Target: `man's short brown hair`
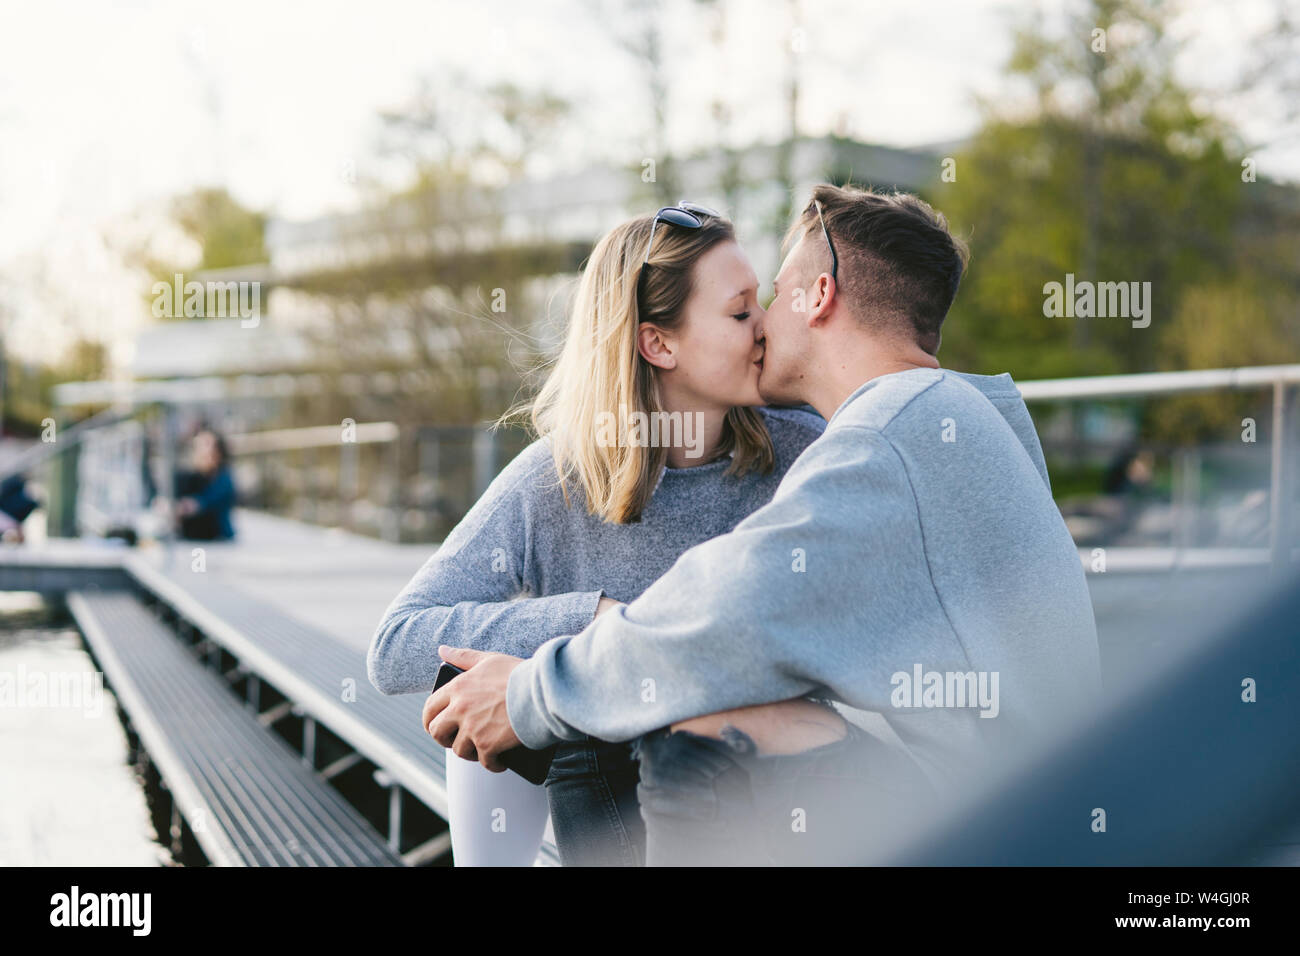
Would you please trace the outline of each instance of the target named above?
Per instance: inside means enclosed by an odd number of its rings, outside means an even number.
[[[819,203],[838,258],[837,284],[853,312],[861,318],[882,322],[901,333],[910,334],[920,348],[934,356],[939,350],[941,325],[953,301],[970,254],[964,242],[951,234],[945,217],[915,195],[898,192],[883,194],[857,187],[822,184],[813,189],[813,200],[790,228],[785,240],[786,249],[802,238],[826,244],[815,204]],[[830,254],[828,249],[825,256],[829,271]]]

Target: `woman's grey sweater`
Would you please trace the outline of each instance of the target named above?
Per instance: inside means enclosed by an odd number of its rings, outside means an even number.
[[[629,603],[671,568],[681,554],[702,542],[732,530],[741,520],[770,501],[790,465],[823,431],[826,423],[810,410],[759,408],[772,438],[777,463],[770,473],[725,476],[730,458],[688,468],[666,468],[639,522],[619,525],[588,514],[581,484],[568,481],[569,507],[559,487],[548,438],[531,443],[502,472],[388,608],[371,641],[366,662],[370,681],[384,694],[429,692],[439,667],[438,644],[504,653],[526,658],[552,637],[580,633],[593,619],[601,595]]]

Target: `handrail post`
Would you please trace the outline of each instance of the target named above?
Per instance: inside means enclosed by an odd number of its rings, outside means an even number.
[[[473,493],[475,501],[485,493],[497,471],[497,436],[495,430],[488,428],[477,428],[472,434],[472,455]]]
[[[400,855],[402,838],[402,787],[391,773],[378,767],[373,774],[373,778],[378,786],[389,790],[388,836],[388,845],[393,852]]]
[[[401,543],[402,510],[404,500],[402,482],[402,467],[403,459],[401,443],[401,427],[393,437],[389,454],[388,466],[391,470],[392,482],[389,492],[390,499],[385,515],[384,539],[393,543]]]
[[[303,735],[302,762],[311,769],[315,770],[316,742],[316,721],[312,716],[306,715],[303,719]]]
[[[1200,493],[1200,474],[1201,470],[1200,455],[1196,448],[1182,448],[1175,453],[1172,467],[1174,486],[1173,502],[1175,514],[1174,535],[1175,563],[1180,564],[1184,553],[1195,546]]]
[[[1270,499],[1270,544],[1272,568],[1276,572],[1283,570],[1289,562],[1292,544],[1291,535],[1292,524],[1290,492],[1295,464],[1290,460],[1291,446],[1287,435],[1293,425],[1287,413],[1288,391],[1285,381],[1278,379],[1273,386],[1273,423],[1271,449]],[[1293,395],[1290,403],[1295,404]]]
[[[339,517],[336,525],[353,531],[352,506],[358,496],[359,484],[359,467],[360,445],[355,442],[339,442]]]
[[[164,563],[165,567],[172,567],[176,558],[176,548],[178,536],[176,513],[176,472],[179,457],[177,451],[179,426],[173,405],[163,404],[160,408],[161,445],[163,472],[161,479],[161,487],[162,495],[168,503],[168,511],[162,536]]]

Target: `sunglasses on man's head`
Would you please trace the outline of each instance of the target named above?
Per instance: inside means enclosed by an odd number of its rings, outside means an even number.
[[[662,207],[656,214],[652,223],[652,228],[642,266],[648,264],[657,225],[662,221],[685,228],[700,228],[703,224],[701,217],[709,217],[720,218],[722,214],[707,207],[681,200],[675,207]]]
[[[811,203],[815,207],[824,232],[825,237],[832,256],[832,279],[837,282],[838,257],[825,222],[820,202],[815,199]]]

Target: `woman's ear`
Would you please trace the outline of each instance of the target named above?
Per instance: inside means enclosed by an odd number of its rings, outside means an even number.
[[[675,346],[666,332],[648,322],[642,322],[638,328],[637,341],[638,352],[648,363],[667,371],[676,367]]]

